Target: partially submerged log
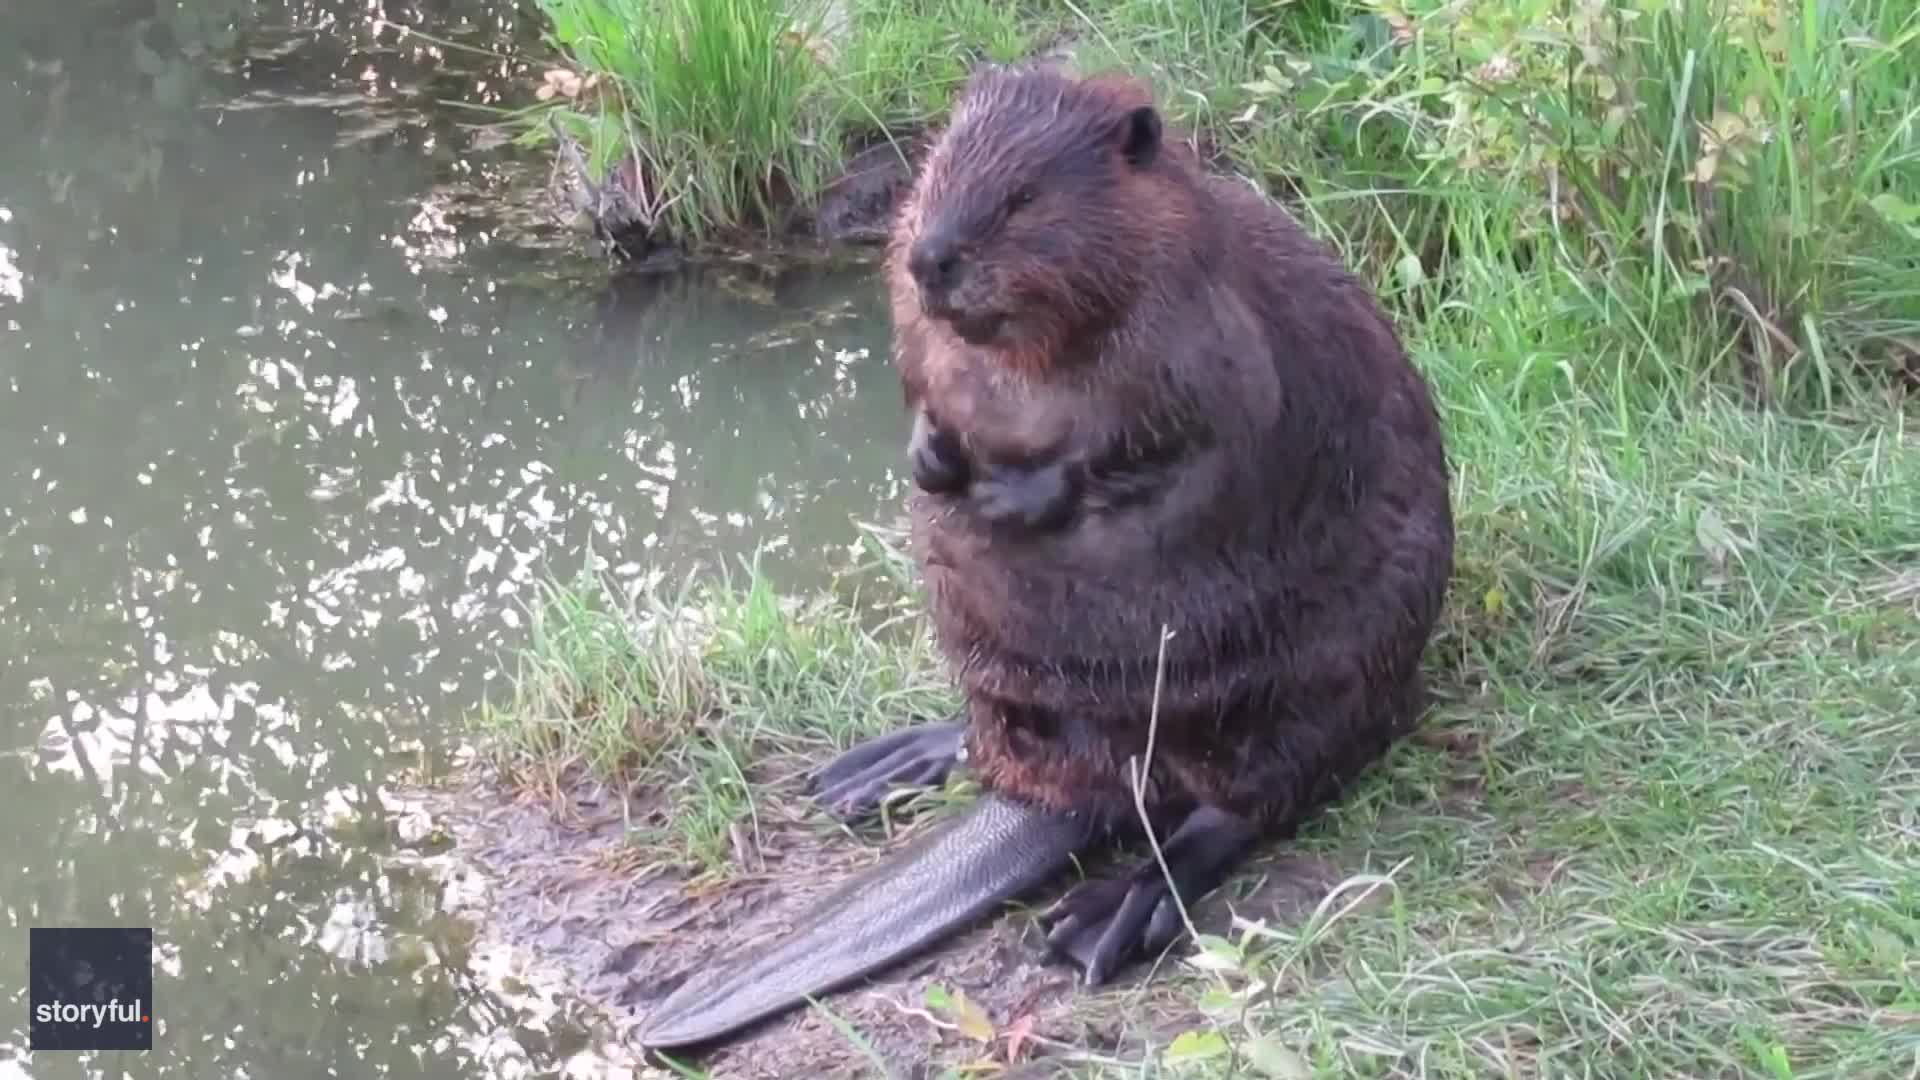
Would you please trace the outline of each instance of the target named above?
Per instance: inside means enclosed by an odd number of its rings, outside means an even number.
[[[927,140],[921,131],[877,136],[849,160],[841,175],[821,189],[811,204],[783,207],[783,233],[803,236],[830,247],[869,247],[884,244],[896,209],[906,193]],[[632,150],[598,181],[592,176],[583,145],[556,122],[549,121],[557,145],[553,182],[565,188],[565,194],[556,200],[589,221],[596,239],[620,257],[637,263],[683,245],[666,226],[663,214],[672,197],[655,184],[643,156]],[[780,184],[775,191],[785,194],[789,189]]]
[[[660,225],[666,199],[653,190],[638,152],[632,150],[608,171],[604,181],[595,182],[580,144],[550,116],[549,125],[557,142],[556,173],[563,171],[568,203],[591,222],[596,237],[614,252],[632,261],[641,261],[672,242]]]

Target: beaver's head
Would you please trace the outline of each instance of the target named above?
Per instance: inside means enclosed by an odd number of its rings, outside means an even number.
[[[1084,331],[1117,318],[1138,293],[1154,255],[1166,244],[1179,243],[1193,212],[1180,149],[1164,141],[1162,120],[1145,86],[1121,75],[1077,79],[1035,66],[1021,69],[988,68],[975,75],[959,98],[948,127],[934,145],[898,217],[890,246],[893,286],[924,314],[972,346],[1047,356]]]

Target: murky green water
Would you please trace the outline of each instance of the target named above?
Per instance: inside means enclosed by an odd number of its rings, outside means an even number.
[[[580,1032],[491,993],[462,954],[431,883],[378,861],[397,832],[378,795],[448,752],[461,713],[479,700],[522,629],[517,609],[540,574],[571,575],[592,550],[625,578],[779,544],[782,577],[813,585],[857,534],[852,519],[889,516],[897,505],[903,424],[885,356],[884,308],[868,275],[711,273],[613,286],[571,235],[541,227],[526,202],[542,178],[515,180],[460,102],[489,103],[519,65],[376,30],[379,16],[492,50],[535,40],[530,12],[499,3],[179,0],[181,7],[17,0],[0,9],[0,714],[0,973],[0,1076],[357,1077],[558,1075]],[[26,1053],[28,926],[151,923],[162,945],[156,1050],[147,1055]]]

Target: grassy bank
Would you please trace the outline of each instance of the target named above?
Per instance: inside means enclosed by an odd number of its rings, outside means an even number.
[[[1101,1005],[1137,1020],[1142,1034],[1105,1058],[1184,1060],[1180,1075],[1234,1075],[1234,1051],[1307,1068],[1265,1075],[1486,1077],[1490,1075],[1905,1077],[1920,1058],[1920,743],[1920,433],[1884,407],[1816,421],[1769,416],[1707,397],[1679,410],[1570,392],[1551,405],[1530,403],[1483,376],[1488,362],[1525,363],[1487,348],[1499,327],[1427,327],[1420,353],[1443,397],[1459,470],[1460,570],[1431,666],[1442,703],[1427,721],[1433,737],[1410,743],[1288,849],[1319,854],[1355,877],[1315,923],[1243,926],[1207,970],[1165,971],[1143,999],[1124,992]],[[729,872],[728,825],[751,819],[754,799],[794,800],[799,769],[858,737],[951,702],[911,608],[885,622],[863,605],[781,598],[751,575],[630,601],[588,585],[552,591],[510,698],[488,720],[495,755],[536,785],[581,766],[634,785],[638,847],[691,868]],[[1199,1003],[1214,1020],[1171,1042],[1146,1034],[1150,1016],[1172,1002]],[[1088,1075],[1126,1073],[1092,1061]]]
[[[837,746],[890,729],[905,717],[946,715],[959,700],[937,663],[925,624],[900,604],[898,584],[882,581],[880,592],[890,600],[879,608],[857,597],[796,597],[776,593],[753,565],[734,573],[724,568],[670,588],[655,583],[630,594],[596,575],[543,585],[530,609],[530,638],[517,657],[507,694],[487,704],[471,719],[481,747],[511,784],[564,802],[569,785],[584,777],[631,792],[629,836],[641,857],[679,862],[698,874],[726,874],[735,856],[729,829],[753,814],[753,793],[781,786]],[[882,549],[881,556],[898,568],[899,556]]]
[[[557,118],[591,149],[595,171],[636,154],[645,201],[669,234],[691,244],[771,226],[783,205],[806,206],[855,145],[938,122],[974,58],[1009,60],[1052,49],[1085,69],[1127,68],[1152,80],[1170,113],[1221,153],[1226,166],[1262,184],[1347,248],[1404,310],[1419,315],[1450,299],[1479,300],[1485,275],[1510,271],[1550,289],[1566,353],[1539,358],[1538,378],[1602,386],[1616,379],[1684,381],[1736,372],[1771,396],[1826,395],[1843,369],[1920,367],[1920,11],[1899,0],[1837,0],[1827,3],[1490,0],[1039,0],[1019,5],[949,0],[903,5],[866,0],[541,0],[560,52],[595,82],[589,91],[552,96],[529,120],[536,138]]]
[[[795,73],[790,98],[712,95],[703,52],[655,41],[652,67],[600,67],[636,106],[569,105],[602,125],[601,153],[638,145],[676,183],[690,236],[739,224],[750,191],[800,190],[828,173],[850,139],[937,118],[974,45],[1004,59],[1069,38],[1082,67],[1126,66],[1153,77],[1171,110],[1372,274],[1441,400],[1456,474],[1459,568],[1430,664],[1440,700],[1428,729],[1294,843],[1355,875],[1313,922],[1242,926],[1202,964],[1105,1003],[1139,1019],[1139,1036],[1082,1064],[1088,1073],[1222,1075],[1432,1077],[1630,1076],[1895,1077],[1920,1071],[1920,451],[1900,371],[1920,367],[1920,10],[1888,0],[1798,4],[1392,2],[990,4],[948,0],[892,8],[849,0],[843,29],[813,28],[778,65],[744,63],[767,37],[739,36],[729,78]],[[656,857],[727,874],[730,827],[763,798],[792,799],[794,774],[858,737],[952,704],[916,611],[782,598],[749,574],[631,600],[582,583],[551,592],[511,693],[481,718],[496,759],[535,786],[584,768],[650,793],[636,812],[636,843]],[[1212,1018],[1178,1039],[1148,1034],[1149,1018],[1170,995]],[[722,141],[712,131],[776,115],[807,138]],[[729,18],[722,6],[672,0],[656,22]],[[680,123],[663,110],[785,100]],[[544,0],[552,11],[589,11],[587,0]]]

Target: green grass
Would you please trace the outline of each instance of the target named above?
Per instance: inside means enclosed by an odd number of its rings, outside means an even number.
[[[927,0],[910,6],[857,0],[851,4],[849,27],[836,68],[845,106],[841,119],[845,131],[859,135],[903,133],[944,114],[955,91],[964,83],[976,58],[1004,63],[1017,61],[1038,45],[1042,30],[1019,15],[1012,5],[996,0]]]
[[[825,106],[826,75],[805,47],[818,25],[777,0],[701,0],[695,4],[649,0],[541,0],[554,40],[568,50],[582,69],[600,76],[599,110],[563,112],[591,149],[590,165],[600,171],[630,154],[641,159],[647,211],[676,235],[700,236],[747,220],[770,220],[783,186],[813,191],[831,177],[840,146]]]
[[[1069,32],[1082,66],[1126,66],[1153,78],[1169,108],[1367,272],[1397,316],[1442,405],[1456,477],[1458,572],[1431,657],[1439,737],[1409,743],[1294,843],[1354,875],[1313,921],[1243,926],[1146,992],[1096,999],[1133,1033],[1078,1066],[1085,1075],[1408,1077],[1888,1077],[1920,1075],[1920,429],[1895,373],[1920,364],[1920,8],[1887,0],[1697,4],[1439,0],[988,4],[959,0],[890,7],[854,0],[841,49],[802,84],[819,149],[866,128],[936,119],[975,47],[1004,58]],[[541,785],[583,768],[643,792],[639,842],[708,873],[729,872],[726,831],[810,760],[952,699],[914,609],[778,598],[753,574],[629,602],[587,585],[548,593],[510,699],[483,718],[497,759]],[[1172,1040],[1152,1021],[1171,1002],[1199,1003],[1209,1021]],[[700,101],[709,76],[689,68],[672,92]]]
[[[600,81],[589,93],[554,97],[524,114],[530,138],[545,137],[549,111],[590,146],[595,170],[637,152],[649,202],[668,233],[692,246],[775,227],[789,204],[808,205],[854,143],[939,122],[974,59],[1011,60],[1063,42],[1081,69],[1127,68],[1152,80],[1170,114],[1344,248],[1410,316],[1451,298],[1478,303],[1487,262],[1546,275],[1564,340],[1581,359],[1570,373],[1589,392],[1617,383],[1741,382],[1771,400],[1827,403],[1847,371],[1920,368],[1920,10],[1901,0],[1576,2],[1564,0],[1037,0],[1019,5],[943,0],[904,5],[858,0],[540,0],[562,56]]]
[[[585,573],[572,582],[545,582],[528,608],[530,629],[502,700],[488,702],[471,718],[483,754],[509,784],[544,794],[562,807],[569,787],[584,778],[629,793],[630,840],[643,855],[677,859],[704,873],[725,874],[734,855],[728,829],[753,813],[753,791],[764,791],[762,769],[781,782],[798,769],[781,767],[887,729],[911,714],[945,715],[958,700],[936,664],[926,626],[909,612],[889,614],[853,598],[778,596],[752,563],[739,580],[726,572],[705,574],[669,591],[656,582],[625,596],[614,581]]]
[[[1547,410],[1501,402],[1436,355],[1461,473],[1461,570],[1433,664],[1444,703],[1429,720],[1456,749],[1408,748],[1298,842],[1356,873],[1390,875],[1369,904],[1308,926],[1244,926],[1213,970],[1185,987],[1218,1022],[1188,1040],[1199,1075],[1222,1075],[1233,1044],[1293,1054],[1316,1075],[1349,1077],[1660,1076],[1893,1077],[1920,1066],[1920,710],[1920,444],[1895,415],[1858,423],[1760,418],[1729,403],[1697,402],[1679,415],[1577,398]]]
[[[1430,329],[1419,354],[1442,396],[1458,471],[1459,570],[1430,664],[1440,702],[1427,724],[1443,737],[1409,743],[1285,849],[1319,854],[1354,876],[1317,919],[1298,924],[1243,924],[1196,963],[1160,974],[1146,995],[1091,999],[1084,1007],[1124,1016],[1140,1033],[1079,1065],[1080,1075],[1248,1075],[1240,1052],[1328,1077],[1687,1076],[1896,1077],[1920,1067],[1920,520],[1920,432],[1901,411],[1857,401],[1851,414],[1799,420],[1706,396],[1679,410],[1570,394],[1545,407],[1481,377],[1481,342]],[[688,598],[653,593],[626,605],[592,585],[549,592],[509,703],[489,716],[493,747],[534,778],[585,765],[659,798],[636,839],[655,855],[710,873],[729,873],[728,825],[750,819],[757,799],[793,799],[796,765],[952,700],[914,611],[777,597],[752,574],[743,587],[716,579]],[[1197,1003],[1211,1020],[1172,1041],[1148,1031],[1152,1017],[1181,1002]]]

